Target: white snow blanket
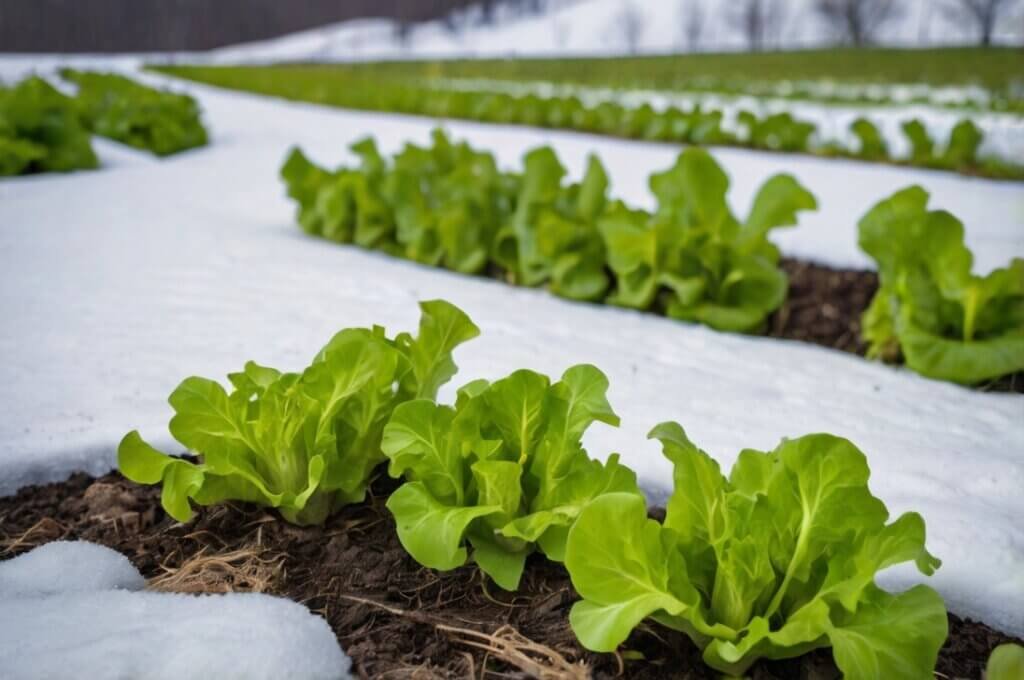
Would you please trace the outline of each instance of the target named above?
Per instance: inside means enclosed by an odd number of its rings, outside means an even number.
[[[164,398],[184,376],[221,377],[248,359],[290,370],[299,368],[341,327],[381,323],[393,331],[416,328],[418,300],[443,297],[467,310],[484,334],[457,352],[458,383],[529,367],[557,375],[574,362],[593,362],[611,377],[610,399],[624,422],[622,428],[595,427],[586,440],[594,456],[620,451],[656,501],[664,496],[670,467],[645,433],[661,420],[674,419],[728,468],[741,447],[773,448],[782,437],[824,431],[848,437],[867,453],[873,472],[872,489],[895,512],[919,510],[928,522],[930,549],[945,561],[933,582],[953,610],[1020,634],[1024,628],[1024,397],[978,393],[809,345],[725,334],[641,313],[559,300],[545,293],[454,274],[306,237],[298,229],[276,173],[290,143],[299,143],[325,164],[349,159],[343,147],[363,135],[375,134],[387,152],[407,141],[427,142],[431,120],[345,112],[188,86],[200,98],[213,132],[213,146],[168,159],[64,176],[39,176],[0,182],[0,350],[8,368],[0,387],[0,494],[30,483],[60,479],[74,469],[102,473],[113,467],[118,439],[133,427],[167,451],[179,450],[165,430],[171,411]],[[733,178],[732,199],[744,213],[757,186],[773,172],[791,171],[815,191],[824,209],[780,238],[784,251],[840,265],[866,264],[856,246],[855,221],[873,202],[909,183],[920,182],[933,192],[935,204],[961,215],[983,268],[1024,252],[1024,197],[1016,185],[859,164],[733,151],[716,153]],[[578,178],[588,152],[597,152],[608,166],[615,194],[648,205],[647,175],[674,162],[673,148],[546,131],[452,123],[452,133],[496,152],[501,162],[512,167],[528,147],[551,142]],[[887,575],[886,584],[901,587],[918,578],[906,571]]]
[[[439,20],[417,26],[402,40],[394,23],[385,19],[349,21],[262,41],[218,49],[210,56],[222,62],[290,60],[414,59],[432,57],[483,57],[600,55],[607,56],[647,53],[658,54],[690,50],[711,51],[741,50],[748,48],[736,3],[717,0],[547,0],[542,3],[549,10],[538,15],[519,16],[500,7],[491,26],[480,24],[478,7],[456,15],[451,26]],[[901,0],[889,20],[882,23],[874,37],[878,44],[915,47],[977,43],[976,26],[947,12],[934,0]],[[787,49],[836,44],[841,38],[834,25],[822,20],[814,10],[815,0],[779,0],[770,4],[774,18],[768,20],[764,46],[769,49]],[[1024,1],[1012,0],[1003,4],[993,35],[996,44],[1019,45],[1024,35]],[[700,28],[695,39],[689,30],[695,19]]]
[[[327,622],[293,601],[260,594],[191,595],[140,591],[145,581],[124,556],[105,547],[85,542],[54,542],[0,563],[0,667],[8,680],[54,680],[78,678],[131,678],[135,680],[178,680],[182,678],[220,678],[226,680],[277,680],[284,677],[300,680],[346,680],[351,662],[341,651]]]

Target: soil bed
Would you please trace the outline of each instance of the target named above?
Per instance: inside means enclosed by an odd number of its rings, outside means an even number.
[[[344,509],[321,528],[293,528],[261,508],[238,503],[204,508],[185,526],[166,516],[159,504],[159,488],[137,486],[114,472],[97,479],[79,473],[62,483],[24,488],[14,496],[0,499],[0,559],[6,559],[53,539],[85,539],[110,546],[128,556],[157,589],[191,592],[260,591],[292,598],[325,617],[354,663],[354,671],[360,678],[563,678],[608,677],[712,679],[717,676],[701,663],[699,653],[685,636],[660,627],[640,628],[617,655],[588,653],[579,646],[568,624],[568,612],[576,597],[564,568],[535,555],[529,562],[518,594],[501,591],[472,566],[444,574],[422,568],[403,552],[384,501],[396,483],[384,477],[375,481],[369,501]],[[939,658],[937,677],[978,679],[991,649],[1012,639],[976,622],[950,615],[950,636]],[[750,675],[757,680],[823,678],[838,676],[827,649],[796,660],[757,663]]]

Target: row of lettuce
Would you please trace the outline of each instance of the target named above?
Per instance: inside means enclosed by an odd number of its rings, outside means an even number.
[[[216,381],[190,376],[170,395],[172,436],[200,459],[194,462],[160,453],[133,431],[121,443],[118,454],[121,473],[140,484],[162,484],[161,503],[169,515],[184,523],[193,517],[193,506],[238,500],[276,508],[289,523],[320,526],[341,507],[362,501],[384,463],[390,476],[404,481],[387,499],[401,544],[417,562],[432,569],[451,570],[473,562],[504,590],[516,591],[532,553],[564,564],[581,599],[572,609],[569,623],[586,649],[614,652],[645,620],[687,633],[703,651],[703,660],[712,668],[739,677],[757,660],[795,657],[828,646],[846,678],[930,678],[948,627],[943,599],[927,585],[892,594],[875,585],[876,572],[907,561],[929,576],[941,563],[925,549],[925,523],[918,513],[908,512],[892,521],[884,503],[869,492],[867,458],[850,441],[823,433],[786,440],[771,452],[743,450],[728,476],[671,421],[651,430],[675,470],[664,521],[651,520],[635,474],[613,454],[604,463],[590,457],[581,440],[592,423],[620,424],[607,398],[608,380],[594,365],[571,366],[557,381],[531,370],[518,370],[497,381],[473,380],[459,388],[453,405],[437,403],[437,391],[457,373],[452,351],[480,333],[467,315],[447,301],[422,302],[418,333],[389,336],[383,327],[345,329],[336,334],[301,373],[285,373],[250,362],[229,377],[230,391]]]
[[[169,66],[159,71],[207,83],[293,99],[356,109],[581,131],[637,139],[698,145],[722,145],[896,163],[1006,179],[1024,179],[1024,165],[994,157],[978,157],[984,134],[968,117],[957,123],[946,140],[936,140],[921,119],[909,119],[901,126],[910,152],[906,157],[894,155],[881,131],[869,118],[861,117],[851,123],[849,133],[856,141],[852,148],[848,143],[827,139],[814,123],[799,119],[787,112],[759,115],[749,111],[739,112],[734,121],[721,110],[696,105],[688,109],[672,106],[657,110],[648,103],[630,107],[612,99],[592,102],[590,97],[544,92],[505,92],[495,89],[389,75],[367,75],[352,67],[294,66],[246,67]]]
[[[695,147],[682,152],[673,166],[650,177],[649,185],[658,205],[651,213],[610,198],[608,177],[599,159],[591,155],[581,182],[566,182],[566,170],[549,146],[527,152],[521,172],[500,171],[492,154],[455,142],[438,129],[430,146],[407,145],[391,159],[383,157],[371,138],[352,145],[359,164],[327,171],[294,148],[280,171],[291,196],[298,204],[298,223],[309,234],[464,273],[496,275],[518,285],[543,286],[563,297],[652,311],[725,331],[755,333],[764,330],[768,318],[787,299],[788,283],[777,248],[768,237],[773,229],[797,224],[799,213],[817,208],[815,198],[790,175],[774,175],[762,185],[745,220],[736,217],[727,203],[729,179],[710,154]],[[870,356],[899,362],[926,376],[968,385],[1024,370],[1024,260],[1018,258],[983,277],[972,274],[972,255],[964,244],[964,226],[949,213],[927,209],[928,194],[913,186],[879,203],[860,220],[860,245],[877,262],[882,285],[862,321]]]
[[[9,87],[0,84],[0,176],[98,168],[99,162],[91,142],[92,133],[161,156],[205,145],[208,135],[202,123],[198,104],[189,96],[150,88],[121,75],[78,71],[67,69],[60,74],[77,91],[73,97],[65,94],[41,77],[30,76]]]

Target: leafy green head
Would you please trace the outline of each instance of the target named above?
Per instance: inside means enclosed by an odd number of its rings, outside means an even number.
[[[198,464],[167,455],[148,445],[137,432],[130,432],[121,442],[118,453],[120,471],[131,480],[145,484],[162,484],[162,506],[175,520],[188,521],[192,515],[192,502],[205,506],[227,500],[249,501],[278,509],[288,521],[303,525],[322,523],[332,510],[363,499],[374,468],[384,460],[380,445],[384,426],[396,407],[413,399],[434,399],[439,387],[450,379],[457,369],[450,355],[457,346],[479,334],[477,328],[461,310],[441,300],[421,303],[422,314],[418,337],[403,333],[390,340],[382,327],[346,329],[336,334],[302,373],[285,373],[249,362],[241,372],[230,375],[231,392],[212,380],[190,376],[169,397],[175,412],[169,429],[177,441],[200,458]]]
[[[838,666],[848,678],[929,678],[948,628],[943,600],[923,584],[895,596],[874,585],[875,573],[890,566],[912,560],[923,574],[931,574],[941,563],[925,550],[925,524],[918,514],[908,512],[889,524],[886,506],[868,490],[869,471],[865,457],[850,441],[821,433],[784,441],[773,453],[743,450],[727,479],[712,458],[696,447],[677,423],[663,423],[652,431],[674,466],[674,489],[662,524],[648,518],[642,498],[618,494],[602,496],[584,508],[569,533],[565,560],[574,585],[583,599],[571,612],[571,624],[584,646],[597,651],[613,651],[644,618],[687,633],[702,650],[705,663],[728,674],[741,675],[757,660],[793,657],[819,647],[831,647]]]
[[[779,252],[767,237],[772,229],[796,225],[799,212],[817,208],[815,198],[790,175],[775,175],[763,185],[745,222],[740,223],[731,211],[727,201],[729,178],[710,154],[700,148],[684,150],[673,167],[650,177],[650,188],[658,200],[658,209],[653,216],[641,211],[618,208],[601,220],[600,228],[606,247],[609,267],[617,274],[617,289],[610,301],[624,306],[646,309],[662,301],[670,317],[703,323],[719,330],[751,332],[762,327],[767,316],[783,303],[789,282],[778,266]]]
[[[614,492],[640,499],[634,473],[619,464],[615,454],[604,464],[590,459],[580,443],[584,432],[595,420],[616,426],[619,422],[606,399],[607,379],[596,367],[581,364],[567,370],[559,382],[552,384],[547,376],[524,369],[496,382],[474,381],[461,388],[454,408],[417,399],[397,407],[384,431],[383,449],[390,461],[389,474],[408,480],[390,497],[387,505],[395,517],[399,537],[406,550],[422,565],[442,570],[458,568],[470,558],[502,588],[516,590],[527,556],[538,548],[553,560],[562,560],[568,529],[585,503],[602,494]]]
[[[859,245],[877,262],[881,286],[865,315],[862,324],[871,356],[891,357],[901,352],[910,368],[926,376],[962,383],[975,383],[1024,369],[1024,259],[1014,258],[1007,267],[996,269],[983,277],[972,274],[973,256],[965,244],[963,224],[948,212],[927,210],[929,195],[921,187],[913,186],[900,191],[873,207],[859,222]]]

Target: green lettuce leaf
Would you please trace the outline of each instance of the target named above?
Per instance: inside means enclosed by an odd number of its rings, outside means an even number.
[[[1024,647],[1011,643],[1006,643],[995,648],[991,654],[986,666],[985,680],[1014,680],[1024,677]]]
[[[174,518],[185,523],[193,516],[191,504],[208,505],[227,500],[249,501],[276,508],[286,520],[298,524],[320,524],[335,509],[363,498],[375,467],[386,459],[380,449],[384,426],[396,407],[419,397],[434,398],[439,387],[456,373],[450,353],[479,332],[466,315],[446,301],[423,302],[419,336],[403,334],[390,341],[381,328],[342,330],[324,347],[302,373],[284,373],[249,362],[240,373],[230,374],[231,393],[217,382],[193,376],[184,380],[169,398],[175,413],[168,428],[182,446],[200,457],[197,463],[165,455],[145,443],[137,432],[127,434],[118,449],[119,468],[126,477],[142,484],[162,484],[162,506]]]
[[[924,574],[931,574],[940,564],[925,548],[924,520],[910,512],[890,523],[885,505],[868,491],[869,472],[865,456],[847,440],[822,434],[784,441],[772,452],[743,451],[727,479],[713,459],[694,445],[677,423],[663,423],[652,431],[674,466],[674,488],[662,524],[648,518],[643,500],[623,494],[606,494],[586,505],[569,531],[564,560],[582,600],[571,610],[570,623],[583,645],[596,651],[614,651],[645,618],[685,633],[702,649],[705,663],[729,675],[742,676],[756,660],[797,657],[817,647],[832,647],[836,662],[846,678],[929,678],[947,632],[947,617],[941,597],[923,585],[899,594],[886,593],[873,583],[877,571],[912,560]]]
[[[382,448],[389,460],[389,474],[408,480],[388,501],[403,546],[420,564],[437,569],[453,569],[471,559],[503,589],[516,590],[527,556],[538,548],[553,560],[562,560],[568,530],[584,505],[594,498],[612,492],[640,497],[634,474],[620,464],[613,454],[605,464],[590,459],[580,442],[585,431],[596,420],[617,426],[618,421],[606,399],[607,378],[594,366],[582,365],[569,368],[555,385],[545,375],[522,369],[497,382],[476,381],[461,388],[454,408],[420,398],[398,406],[384,429]]]

